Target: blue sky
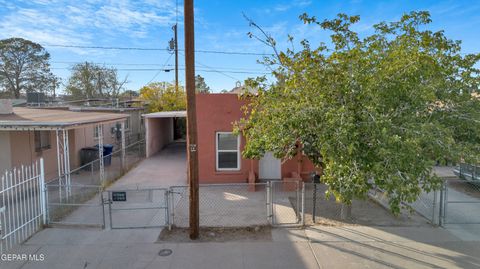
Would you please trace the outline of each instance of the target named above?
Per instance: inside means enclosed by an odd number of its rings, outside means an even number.
[[[128,89],[137,90],[150,81],[173,81],[174,73],[157,72],[162,68],[172,68],[174,58],[166,51],[111,50],[53,47],[48,45],[64,45],[157,48],[166,48],[168,42],[173,36],[171,28],[178,17],[179,24],[179,48],[183,49],[183,0],[178,0],[179,8],[177,17],[176,0],[124,0],[102,1],[94,0],[72,1],[48,0],[0,0],[0,38],[19,37],[25,38],[41,44],[50,52],[53,71],[66,82],[70,73],[69,68],[73,63],[87,61],[101,63],[118,68],[120,78],[128,76]],[[361,16],[361,22],[354,28],[365,35],[371,33],[372,25],[381,21],[397,20],[403,13],[415,10],[425,10],[430,11],[433,21],[429,29],[436,30],[444,29],[449,38],[462,40],[464,52],[480,52],[480,1],[382,1],[366,0],[336,1],[290,0],[265,1],[245,0],[241,1],[227,0],[195,0],[196,36],[196,49],[233,52],[271,53],[270,49],[259,42],[248,38],[247,34],[251,29],[241,13],[246,14],[278,40],[280,48],[285,47],[287,34],[291,34],[298,39],[307,38],[313,43],[328,40],[328,34],[313,26],[307,26],[298,20],[298,16],[305,12],[320,19],[333,18],[338,12]],[[243,81],[246,77],[259,75],[266,72],[266,68],[256,62],[261,56],[253,55],[235,55],[204,53],[196,53],[197,73],[203,76],[214,91],[233,88],[236,81]],[[184,55],[180,54],[180,68],[183,68]],[[180,80],[183,81],[183,70],[180,70]]]

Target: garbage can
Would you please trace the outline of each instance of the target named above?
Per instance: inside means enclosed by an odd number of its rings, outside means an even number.
[[[111,160],[113,149],[113,145],[109,144],[105,144],[103,147],[104,149],[103,153],[105,157],[104,158],[104,164],[108,166],[109,165],[111,165]]]
[[[107,166],[111,165],[111,155],[113,151],[113,145],[109,144],[104,144],[103,147],[104,165]],[[99,145],[98,144],[94,146],[98,149]]]
[[[98,148],[96,147],[85,147],[87,148],[82,148],[80,151],[80,156],[81,166],[83,166],[96,160],[97,158],[98,160]],[[87,170],[91,169],[90,165],[83,168],[86,170]]]

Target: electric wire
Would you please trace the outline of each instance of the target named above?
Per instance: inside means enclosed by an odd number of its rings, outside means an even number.
[[[165,62],[162,69],[158,70],[158,71],[147,84],[147,85],[151,83],[163,70],[162,70],[166,65],[171,58],[172,56],[172,55],[171,53]]]
[[[157,48],[135,47],[127,47],[105,46],[96,46],[74,45],[50,44],[43,44],[43,46],[48,47],[74,48],[87,49],[115,50],[123,50],[146,51],[168,51],[168,48]],[[264,56],[272,56],[273,54],[264,53],[248,52],[225,51],[213,50],[195,50],[195,52],[200,53],[215,54],[238,55]],[[179,49],[179,51],[184,51],[184,49]]]

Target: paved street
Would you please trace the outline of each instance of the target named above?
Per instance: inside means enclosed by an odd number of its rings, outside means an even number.
[[[226,268],[230,269],[259,268],[387,268],[480,268],[480,258],[477,253],[480,246],[479,237],[472,241],[462,241],[443,228],[425,227],[376,227],[354,226],[335,227],[317,226],[305,230],[291,229],[272,229],[272,239],[267,241],[236,241],[217,243],[210,242],[156,243],[160,229],[112,230],[64,229],[54,228],[43,230],[12,253],[45,254],[45,261],[33,261],[1,262],[1,269],[58,268],[158,268],[201,269]],[[173,250],[172,254],[166,257],[158,256],[159,251],[166,248]]]

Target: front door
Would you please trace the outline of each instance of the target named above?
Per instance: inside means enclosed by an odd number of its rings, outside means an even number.
[[[271,152],[266,152],[264,156],[260,159],[259,164],[259,178],[262,179],[281,179],[281,160],[274,157],[273,153]]]

